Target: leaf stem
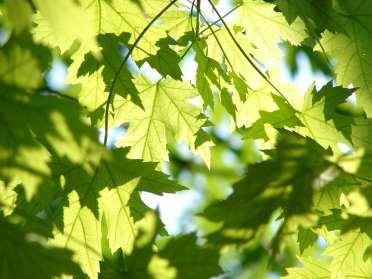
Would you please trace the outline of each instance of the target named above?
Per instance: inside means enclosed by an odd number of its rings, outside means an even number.
[[[108,123],[109,107],[112,99],[114,95],[114,88],[117,81],[119,77],[121,71],[125,65],[133,51],[143,37],[150,28],[155,22],[157,20],[175,3],[177,2],[177,0],[173,0],[169,3],[156,15],[152,19],[146,26],[139,35],[136,39],[132,46],[129,49],[126,55],[122,61],[117,71],[116,72],[110,87],[108,96],[106,101],[105,112],[104,135],[104,139],[103,143],[105,147],[107,145],[108,135]]]
[[[197,0],[197,8],[196,21],[197,19],[196,26],[196,34],[197,38],[199,38],[200,22],[200,1],[202,0]]]
[[[37,10],[36,6],[32,0],[27,0],[27,2],[30,6],[33,12],[36,13],[37,11]]]

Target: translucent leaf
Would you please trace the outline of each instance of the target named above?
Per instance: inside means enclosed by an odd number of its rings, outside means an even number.
[[[33,278],[48,279],[56,276],[67,275],[71,275],[82,276],[82,272],[78,264],[72,260],[73,254],[71,251],[65,248],[45,247],[45,239],[36,232],[26,230],[21,226],[13,224],[1,217],[0,222],[1,229],[0,230],[0,248],[1,256],[0,272],[1,278],[7,279],[18,278]]]
[[[258,58],[263,62],[267,62],[282,55],[278,44],[281,40],[286,40],[295,45],[299,44],[306,36],[305,27],[302,21],[298,19],[290,25],[286,21],[282,14],[274,11],[274,5],[263,1],[242,0],[237,2],[241,5],[238,9],[234,18],[233,24],[239,25],[244,27],[247,36],[250,42],[257,48]]]
[[[190,103],[189,99],[198,95],[195,89],[185,83],[180,82],[169,79],[161,80],[156,83],[152,83],[143,77],[139,77],[135,82],[144,106],[144,111],[125,100],[116,102],[115,126],[124,123],[129,123],[129,128],[123,139],[119,141],[118,146],[131,146],[129,154],[130,158],[141,158],[147,161],[161,161],[167,159],[166,144],[167,144],[166,135],[168,134],[178,141],[185,141],[193,150],[196,137],[196,133],[205,121],[197,116],[201,113],[201,109]]]
[[[31,27],[31,21],[32,9],[30,5],[27,1],[23,0],[6,0],[5,3],[5,14],[11,23],[16,33],[19,33],[30,27]]]
[[[167,176],[154,170],[156,164],[150,163],[143,163],[138,160],[132,160],[126,159],[127,150],[116,149],[108,154],[104,153],[99,165],[90,171],[80,167],[64,161],[54,162],[54,168],[53,172],[55,176],[64,175],[64,188],[67,193],[72,191],[68,196],[68,200],[64,201],[57,212],[57,217],[63,216],[63,230],[56,232],[55,240],[51,241],[76,251],[76,259],[82,264],[85,271],[95,278],[100,267],[98,262],[101,258],[100,251],[101,229],[100,225],[102,215],[105,216],[108,227],[109,248],[114,249],[123,248],[124,251],[131,251],[136,232],[135,222],[143,217],[148,208],[139,200],[132,200],[138,191],[146,191],[158,194],[165,192],[174,192],[184,188],[168,180]]]
[[[372,6],[370,1],[359,0],[357,1],[337,1],[337,6],[335,8],[336,13],[332,17],[333,21],[337,22],[342,28],[344,32],[334,34],[327,31],[324,33],[320,42],[322,47],[326,52],[337,60],[335,71],[337,75],[337,82],[346,87],[351,85],[359,88],[357,96],[357,101],[364,109],[369,117],[372,115],[372,99],[370,91],[372,84],[371,74],[372,72],[372,66],[370,62],[372,55],[371,45],[370,43],[371,31],[368,26],[372,23],[372,15],[367,12],[372,10]]]
[[[281,278],[285,279],[291,279],[302,278],[311,279],[330,278],[331,274],[329,268],[329,263],[311,258],[306,258],[302,257],[301,259],[300,257],[301,262],[303,265],[303,267],[294,267],[288,268],[286,269],[288,274],[289,275],[287,275]]]
[[[329,269],[330,269],[332,278],[359,277],[364,277],[369,278],[372,274],[372,266],[370,260],[364,261],[363,256],[364,252],[371,243],[371,239],[364,234],[359,232],[351,232],[342,236],[333,244],[326,249],[325,254],[332,257]]]
[[[154,242],[159,229],[159,223],[157,214],[149,212],[139,227],[139,232],[136,238],[134,248],[132,252],[124,257],[121,250],[116,251],[115,254],[108,254],[101,263],[101,269],[100,278],[112,278],[125,276],[125,278],[154,278],[158,279],[165,278],[195,278],[195,273],[200,278],[208,278],[220,274],[221,270],[218,266],[218,251],[212,248],[201,248],[196,243],[196,238],[195,234],[182,235],[161,240],[156,250],[154,248]]]
[[[312,197],[315,189],[313,187],[314,181],[329,164],[322,158],[327,152],[312,141],[283,131],[278,141],[276,152],[271,152],[272,158],[249,166],[246,175],[232,187],[234,191],[227,199],[209,205],[202,215],[212,221],[221,223],[221,228],[209,236],[214,241],[221,243],[236,243],[245,242],[252,238],[258,229],[269,221],[273,213],[279,208],[283,209],[282,215],[288,224],[292,217],[296,220],[307,222],[308,215],[312,210]]]
[[[74,41],[77,40],[82,44],[84,48],[92,50],[96,49],[95,35],[95,26],[93,23],[93,18],[92,14],[88,13],[79,5],[75,1],[69,0],[58,0],[51,2],[47,0],[36,0],[35,3],[40,13],[36,17],[36,21],[39,25],[35,31],[35,39],[46,41],[53,46],[57,46],[64,52],[69,49]]]

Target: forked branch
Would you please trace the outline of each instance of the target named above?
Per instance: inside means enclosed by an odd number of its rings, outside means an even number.
[[[235,37],[232,33],[230,29],[221,15],[211,0],[208,0],[208,1],[222,23],[223,25],[226,29],[229,35],[241,53],[248,62],[261,77],[279,94],[286,102],[289,105],[294,109],[295,109],[285,96],[268,78],[258,67],[254,62],[244,50]]]

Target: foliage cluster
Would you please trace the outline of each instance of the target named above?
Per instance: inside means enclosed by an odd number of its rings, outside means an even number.
[[[372,272],[372,38],[372,2],[367,0],[96,0],[0,0],[0,278],[209,278],[220,275],[224,278],[262,278],[273,272],[287,278],[372,278]],[[201,191],[203,201],[193,214],[194,230],[177,235],[168,234],[156,210],[150,208],[143,202],[141,192],[159,195],[189,190],[191,183],[182,183],[181,174],[185,169],[192,174],[204,174],[205,186]],[[311,86],[304,95],[296,87],[281,80],[280,65],[285,61],[296,71],[295,56],[299,51],[306,52],[314,69],[328,75],[331,81],[321,88]],[[57,57],[67,65],[67,88],[55,89],[46,77]],[[220,115],[228,115],[231,136],[241,139],[238,147],[216,133]],[[241,163],[230,168],[219,154],[228,148]],[[193,155],[188,159],[177,157],[178,143],[186,145]],[[111,147],[109,138],[119,126],[126,133]],[[187,61],[196,63],[195,75],[190,82],[186,79]],[[231,259],[238,261],[238,267],[232,266]],[[227,11],[220,8],[223,3],[229,7]]]

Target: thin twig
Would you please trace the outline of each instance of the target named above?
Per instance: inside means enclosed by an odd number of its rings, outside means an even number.
[[[196,21],[197,19],[196,24],[196,34],[197,38],[199,38],[200,22],[200,1],[202,0],[197,0],[197,12],[196,17],[197,17]]]
[[[202,13],[201,15],[204,19],[207,25],[207,27],[211,32],[212,36],[213,36],[217,43],[220,48],[221,51],[227,62],[232,70],[234,70],[233,66],[224,49],[220,41],[214,31],[212,26],[205,17],[204,17]]]
[[[221,15],[211,0],[208,0],[208,1],[215,12],[220,19],[223,25],[226,29],[229,35],[232,39],[234,43],[245,58],[248,62],[255,70],[272,88],[284,99],[286,103],[292,107],[294,109],[295,109],[293,106],[285,96],[268,78],[258,67],[244,50],[235,37],[232,33],[230,29],[223,18],[222,19]]]
[[[229,15],[241,6],[241,4],[237,4],[239,5],[234,6],[232,9],[225,13],[222,17],[223,18],[227,17]],[[219,17],[218,19],[211,23],[208,23],[212,26],[213,26],[220,22],[221,20]],[[200,30],[200,34],[202,34],[206,31],[210,29],[208,28],[206,28],[201,31]],[[190,0],[187,1],[190,2]],[[204,16],[203,18],[205,18]],[[205,20],[206,22],[206,19]]]
[[[176,0],[172,0],[169,4],[164,7],[147,25],[142,31],[136,39],[132,46],[129,49],[126,55],[122,61],[117,71],[116,72],[110,87],[108,96],[106,101],[105,114],[104,140],[103,143],[105,147],[107,145],[108,133],[108,121],[109,107],[112,99],[114,95],[114,88],[117,81],[119,77],[121,70],[122,70],[133,51],[142,38],[150,28],[155,22],[157,20],[175,3],[178,1]]]
[[[188,52],[189,52],[193,45],[196,41],[195,40],[191,42],[191,43],[187,48],[181,58],[181,60],[185,57]],[[241,5],[236,5],[238,6],[235,6],[225,14],[221,17],[224,18],[229,15],[237,9]],[[199,34],[199,35],[203,34],[207,31],[211,29],[209,26],[200,31]],[[208,24],[212,27],[218,23],[219,21],[220,23],[220,19],[218,19],[213,22]],[[218,32],[218,30],[215,31],[213,30],[212,29],[212,33],[207,34],[206,37],[210,36],[213,32],[214,33]],[[188,0],[188,2],[192,4],[195,1]],[[201,15],[205,20],[206,21],[205,17],[201,14]],[[191,28],[193,28],[192,21],[191,23]]]
[[[37,11],[37,8],[33,1],[31,0],[27,0],[27,1],[31,8],[34,13],[38,12]]]

